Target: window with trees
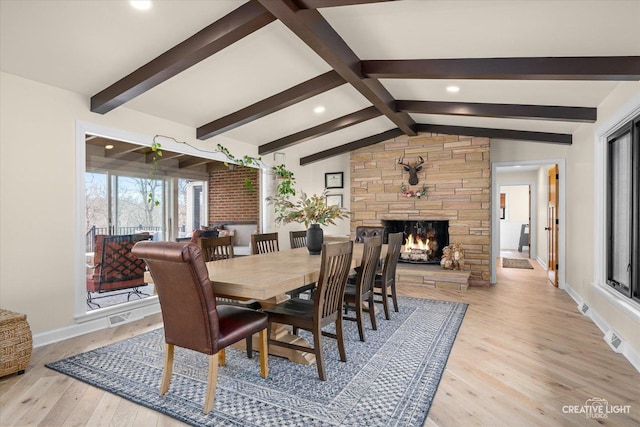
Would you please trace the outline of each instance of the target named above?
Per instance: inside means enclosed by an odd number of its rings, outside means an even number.
[[[607,138],[607,244],[607,284],[626,296],[640,302],[640,287],[639,282],[640,262],[640,114]]]

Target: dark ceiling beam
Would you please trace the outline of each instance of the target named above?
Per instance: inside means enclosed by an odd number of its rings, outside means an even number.
[[[207,139],[245,124],[302,101],[339,86],[345,83],[344,79],[334,71],[330,71],[270,97],[223,117],[206,124],[197,128],[197,138],[201,140]]]
[[[635,81],[640,80],[640,56],[617,56],[615,57],[533,57],[511,58],[439,59],[393,60],[374,60],[362,61],[362,75],[373,78],[448,79],[489,79],[522,80],[586,80]]]
[[[294,0],[296,6],[302,9],[315,9],[329,7],[333,7],[353,5],[358,5],[374,3],[387,2],[396,0]]]
[[[300,164],[301,166],[345,153],[372,145],[400,136],[404,135],[403,131],[397,128],[395,128],[390,130],[342,145],[307,156],[300,158]]]
[[[258,3],[250,1],[149,62],[97,94],[91,97],[91,111],[97,113],[104,114],[121,105],[234,43],[239,40],[272,22],[276,19]]]
[[[515,130],[456,126],[423,124],[418,124],[417,128],[419,132],[435,133],[453,135],[460,135],[516,140],[521,140],[559,144],[572,145],[572,134],[566,134],[539,132]]]
[[[182,153],[170,152],[162,150],[163,154],[162,156],[158,156],[155,152],[151,151],[145,154],[145,163],[149,164],[154,162],[154,158],[159,162],[166,161],[172,159],[176,159],[180,157],[185,157],[186,155]]]
[[[380,111],[405,133],[412,136],[416,135],[414,122],[409,115],[396,110],[394,99],[382,84],[376,80],[364,78],[360,70],[361,61],[345,42],[317,10],[301,9],[291,0],[257,0],[275,16],[318,55]]]
[[[374,106],[355,112],[316,126],[259,146],[258,153],[262,155],[277,151],[330,133],[380,116],[381,114]]]
[[[597,109],[585,107],[552,106],[536,105],[502,104],[480,103],[444,102],[429,101],[399,100],[395,104],[398,110],[410,113],[468,116],[502,118],[516,118],[594,123],[597,118]]]

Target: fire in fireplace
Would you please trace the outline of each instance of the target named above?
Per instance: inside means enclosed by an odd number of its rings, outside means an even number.
[[[400,256],[399,262],[434,264],[439,264],[443,253],[443,248],[449,244],[448,221],[422,220],[405,221],[403,220],[383,220],[382,222],[385,228],[385,238],[390,233],[404,232],[404,236],[403,247]]]

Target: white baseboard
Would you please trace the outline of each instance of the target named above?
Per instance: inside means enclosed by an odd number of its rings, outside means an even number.
[[[103,316],[61,328],[33,335],[33,347],[35,348],[54,343],[89,333],[141,319],[154,314],[160,313],[160,307],[158,303],[125,310],[118,313],[107,313]]]
[[[547,263],[540,258],[541,257],[536,257],[536,260],[541,267],[545,270],[549,269],[548,268]]]
[[[610,327],[606,321],[587,303],[580,297],[581,296],[566,283],[563,288],[576,302],[578,311],[590,318],[603,333],[603,340],[611,347],[613,351],[620,353],[625,357],[638,372],[640,372],[640,353],[629,345],[627,345],[625,338],[616,331]],[[614,348],[611,342],[611,338],[615,336],[619,338],[622,342]]]

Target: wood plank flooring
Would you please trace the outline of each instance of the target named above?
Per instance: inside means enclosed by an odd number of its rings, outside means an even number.
[[[449,291],[399,284],[399,294],[407,296],[466,302],[469,306],[427,419],[424,426],[587,426],[591,425],[640,426],[640,374],[620,355],[613,352],[604,341],[600,330],[587,318],[578,313],[575,302],[566,293],[551,286],[539,265],[533,261],[534,270],[498,268],[498,284],[487,288],[471,288],[466,291]],[[184,425],[171,418],[45,368],[45,363],[111,343],[161,326],[161,317],[157,315],[139,321],[75,338],[34,350],[30,365],[25,375],[0,378],[0,426],[180,426]],[[581,414],[564,413],[563,406],[584,406],[585,401],[594,397],[606,399],[610,405],[630,405],[630,414],[609,414],[606,419],[592,420]]]

